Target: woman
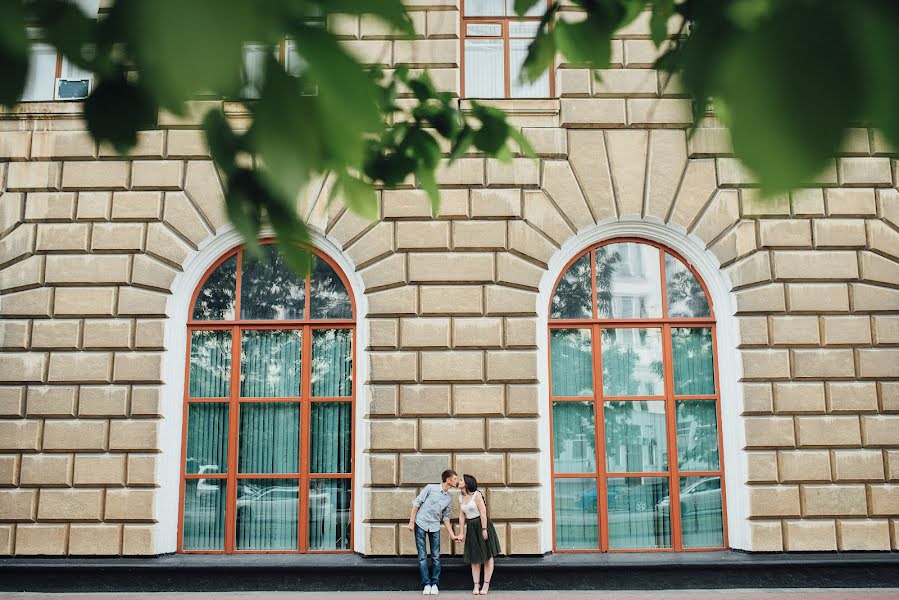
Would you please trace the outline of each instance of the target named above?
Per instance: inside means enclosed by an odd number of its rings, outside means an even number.
[[[462,492],[460,500],[460,541],[464,542],[463,561],[472,565],[473,595],[487,595],[494,568],[494,557],[501,553],[501,547],[493,523],[489,520],[483,496],[474,477],[466,474],[459,485]],[[484,583],[479,592],[480,573],[482,563],[484,567]]]

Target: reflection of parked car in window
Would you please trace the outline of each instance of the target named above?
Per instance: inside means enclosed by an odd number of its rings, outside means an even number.
[[[210,494],[219,492],[224,481],[224,479],[202,478],[197,480],[197,494]],[[219,465],[201,465],[198,470],[198,474],[219,474]]]
[[[236,503],[238,514],[238,521],[251,522],[255,525],[265,522],[282,523],[286,515],[297,515],[299,506],[298,487],[294,486],[262,487],[246,483],[241,485]],[[331,508],[330,494],[311,492],[308,498],[311,514],[328,514]]]
[[[680,504],[681,520],[683,531],[699,531],[714,527],[721,522],[721,481],[719,476],[699,478],[680,491]],[[670,518],[670,497],[666,496],[655,506],[656,515],[665,519]]]

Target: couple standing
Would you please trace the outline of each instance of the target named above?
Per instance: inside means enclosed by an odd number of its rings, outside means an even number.
[[[424,595],[435,595],[439,593],[438,584],[441,571],[440,558],[440,529],[442,521],[453,541],[464,542],[463,561],[471,565],[474,595],[487,595],[494,568],[494,559],[501,551],[499,540],[493,525],[487,516],[486,504],[473,476],[464,475],[461,482],[455,470],[447,470],[442,473],[442,484],[428,484],[415,499],[408,527],[414,533]],[[450,520],[450,506],[452,499],[449,489],[458,487],[461,491],[459,524],[460,536],[454,533]],[[484,583],[479,590],[481,565],[484,565]],[[429,570],[426,542],[430,544],[431,569]]]

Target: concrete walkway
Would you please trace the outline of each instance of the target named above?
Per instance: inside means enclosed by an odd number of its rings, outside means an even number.
[[[887,589],[775,589],[753,590],[688,590],[666,591],[551,591],[511,592],[493,591],[487,596],[496,600],[781,600],[899,600],[899,588]],[[419,597],[421,592],[400,591],[396,592],[331,592],[309,593],[272,592],[250,593],[158,593],[142,594],[120,593],[92,593],[86,594],[0,593],[0,600],[219,600],[370,600]],[[472,596],[469,592],[449,591],[440,593],[439,597],[460,599]]]

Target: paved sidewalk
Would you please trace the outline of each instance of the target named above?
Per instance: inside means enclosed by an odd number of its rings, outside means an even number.
[[[899,600],[899,588],[887,589],[775,589],[753,590],[693,590],[659,591],[549,591],[514,592],[491,591],[488,597],[498,600],[781,600]],[[398,598],[411,598],[421,596],[420,592],[398,591],[394,592],[331,592],[309,593],[274,592],[246,593],[158,593],[142,594],[120,593],[50,594],[36,593],[0,593],[0,600],[218,600],[359,600],[376,600]],[[440,597],[458,598],[471,597],[471,592],[446,591],[440,593]]]

